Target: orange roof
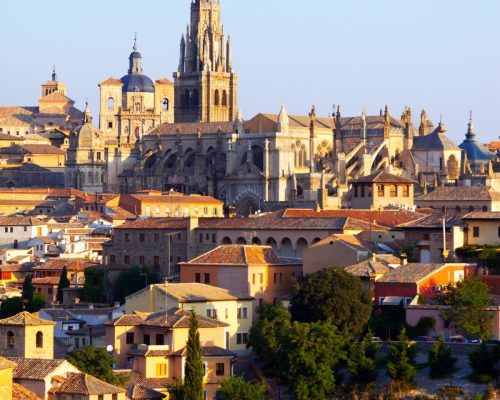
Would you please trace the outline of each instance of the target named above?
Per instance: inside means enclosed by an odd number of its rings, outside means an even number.
[[[192,195],[179,195],[175,194],[169,195],[148,195],[134,194],[129,196],[142,202],[167,203],[188,203],[205,204],[209,203],[212,204],[223,205],[223,202],[210,196]]]
[[[85,395],[89,396],[124,393],[125,389],[112,385],[85,373],[69,373],[63,383],[56,387],[51,389],[48,393],[62,395],[66,394],[75,395]]]
[[[12,398],[14,400],[43,400],[39,397],[34,393],[30,391],[23,386],[17,383],[13,383],[13,387]]]
[[[112,78],[114,77],[109,77],[109,78],[102,82],[98,84],[98,86],[105,85],[119,85],[121,86],[123,84],[121,80],[120,79]]]
[[[181,265],[197,265],[201,264],[216,265],[231,265],[235,266],[258,265],[285,265],[296,264],[278,257],[271,246],[241,245],[222,245],[186,263],[181,263]]]
[[[13,326],[34,326],[51,325],[55,325],[55,322],[39,318],[37,315],[29,313],[30,312],[23,311],[11,317],[6,318],[0,320],[0,326],[6,325]]]

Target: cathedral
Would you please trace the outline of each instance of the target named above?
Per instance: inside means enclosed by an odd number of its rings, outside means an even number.
[[[289,115],[284,105],[276,114],[260,113],[246,120],[237,105],[237,76],[233,68],[231,40],[221,23],[221,9],[219,0],[192,0],[190,23],[180,42],[180,59],[173,83],[164,77],[153,82],[143,71],[141,55],[136,40],[129,58],[129,72],[120,79],[109,78],[100,84],[100,105],[99,128],[92,125],[89,109],[85,110],[84,124],[72,131],[66,167],[66,185],[88,191],[131,192],[148,189],[212,195],[242,214],[289,205],[309,207],[338,208],[351,206],[350,182],[383,171],[417,182],[420,192],[438,186],[463,184],[462,177],[470,177],[466,184],[486,184],[493,174],[492,161],[495,156],[477,142],[471,118],[465,142],[459,147],[446,136],[447,128],[442,120],[436,128],[422,110],[419,127],[412,124],[412,110],[406,108],[399,118],[391,114],[387,106],[376,115],[367,115],[364,110],[358,117],[343,117],[338,106],[328,118],[317,117],[315,107],[302,116]]]

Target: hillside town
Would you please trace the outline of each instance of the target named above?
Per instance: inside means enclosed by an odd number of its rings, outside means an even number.
[[[99,65],[104,80],[97,84],[101,105],[94,119],[88,103],[80,110],[54,68],[35,106],[0,106],[0,400],[155,400],[500,399],[500,248],[500,142],[487,142],[475,128],[471,111],[461,144],[453,142],[443,119],[435,123],[427,117],[427,110],[392,110],[384,104],[376,115],[345,115],[339,105],[327,116],[319,116],[314,105],[302,115],[289,115],[284,104],[245,118],[238,104],[238,76],[233,66],[233,42],[221,23],[222,1],[192,0],[190,24],[181,39],[179,65],[172,78],[150,79],[143,70],[139,39],[135,38],[124,77],[109,77],[105,66]]]

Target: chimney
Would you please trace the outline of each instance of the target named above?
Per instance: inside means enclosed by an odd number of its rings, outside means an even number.
[[[401,260],[401,265],[407,265],[408,263],[408,261],[406,253],[402,253],[400,256]]]

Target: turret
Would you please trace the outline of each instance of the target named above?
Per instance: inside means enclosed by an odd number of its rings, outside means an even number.
[[[185,56],[186,48],[186,44],[185,40],[184,35],[182,35],[180,45],[180,53],[179,66],[178,71],[181,73],[183,73],[185,69],[185,60],[186,54]]]
[[[289,129],[289,119],[284,103],[281,107],[278,117],[278,124],[277,128],[278,132],[280,132],[287,133]]]

